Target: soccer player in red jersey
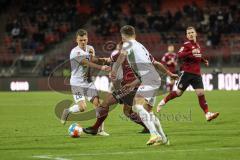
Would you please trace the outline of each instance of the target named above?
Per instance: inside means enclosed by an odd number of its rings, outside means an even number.
[[[163,105],[164,106],[168,101],[180,96],[181,96],[188,86],[190,85],[194,88],[196,93],[198,97],[200,107],[201,107],[205,114],[206,120],[210,121],[218,117],[219,113],[220,112],[209,112],[208,107],[208,105],[205,99],[204,90],[204,88],[201,75],[200,67],[200,63],[203,62],[207,67],[209,64],[207,59],[203,58],[203,57],[201,49],[198,43],[197,42],[197,35],[196,31],[194,27],[188,27],[186,30],[186,34],[187,40],[180,49],[178,53],[177,52],[178,59],[182,61],[182,63],[180,69],[182,72],[179,79],[177,83],[177,91],[173,91],[166,96],[163,100],[161,100],[157,108],[158,113]]]
[[[175,73],[176,73],[177,60],[177,56],[175,52],[174,54],[174,47],[173,45],[169,45],[168,48],[168,52],[164,54],[164,55],[161,60],[161,63],[165,65],[170,72]],[[175,81],[175,80],[171,78],[168,76],[167,75],[166,82],[167,90],[170,91],[172,91]]]

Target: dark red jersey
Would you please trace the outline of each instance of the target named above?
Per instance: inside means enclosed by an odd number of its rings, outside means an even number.
[[[135,75],[128,62],[126,58],[122,65],[123,75],[123,79],[121,83],[122,86],[128,83],[129,83],[133,82],[136,78]],[[110,58],[112,62],[116,62],[118,57],[121,54],[117,51],[116,51],[112,52],[112,53]]]
[[[166,52],[168,53],[165,53],[161,60],[161,63],[165,65],[169,71],[173,72],[171,73],[176,73],[177,58],[177,54],[176,53],[172,53]]]
[[[194,49],[198,49],[200,50],[200,54],[202,54],[201,48],[200,48],[199,44],[194,42],[195,41],[188,41],[190,40],[186,41],[180,49],[177,54],[178,58],[181,62],[180,70],[186,72],[195,74],[200,75],[201,73],[200,64],[202,60],[202,58],[201,57],[197,57],[193,56],[192,50]]]

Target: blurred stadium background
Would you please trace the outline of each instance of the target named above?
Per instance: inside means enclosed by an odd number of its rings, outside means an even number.
[[[37,159],[70,160],[104,160],[109,159],[118,160],[144,160],[148,159],[195,160],[238,160],[240,156],[240,127],[239,115],[240,111],[239,102],[240,78],[240,0],[126,0],[14,0],[0,0],[0,128],[0,159],[9,160]],[[129,23],[137,28],[137,38],[159,61],[167,50],[168,44],[174,44],[176,53],[185,39],[185,27],[192,25],[196,27],[199,35],[198,40],[210,62],[210,67],[202,67],[204,88],[209,91],[214,89],[218,91],[205,92],[211,110],[220,112],[220,117],[213,122],[207,123],[200,108],[194,92],[187,92],[180,98],[173,101],[157,115],[160,119],[165,131],[172,142],[170,146],[150,147],[145,145],[148,135],[139,134],[140,126],[136,125],[126,118],[122,112],[122,107],[117,107],[111,113],[106,121],[106,131],[112,136],[103,138],[96,136],[84,135],[77,139],[70,138],[67,131],[71,121],[63,127],[55,113],[58,104],[66,100],[72,100],[72,94],[64,94],[48,91],[52,89],[59,91],[70,91],[67,81],[70,75],[70,64],[64,62],[69,59],[69,53],[72,47],[76,45],[74,41],[76,29],[85,28],[89,34],[89,43],[95,47],[97,57],[109,57],[112,48],[120,39],[119,30],[121,26]],[[96,77],[97,87],[104,91],[108,86],[109,79],[104,77]],[[84,127],[90,126],[95,122],[95,118],[89,121],[77,121]],[[12,92],[10,91],[38,91],[36,92]],[[92,104],[88,103],[88,111],[92,109]],[[163,98],[162,94],[157,99],[157,103]],[[47,78],[53,73],[50,80]]]
[[[47,83],[47,78],[54,69],[65,61],[69,59],[69,53],[71,49],[75,44],[74,40],[75,32],[78,28],[85,28],[89,33],[89,43],[95,47],[96,55],[102,57],[109,57],[111,46],[120,41],[119,30],[122,25],[129,24],[136,27],[138,34],[137,39],[147,47],[157,60],[160,60],[163,55],[167,50],[168,44],[174,44],[175,48],[175,52],[177,52],[185,37],[185,28],[190,25],[195,26],[199,34],[198,40],[210,62],[210,67],[203,68],[205,88],[207,85],[207,90],[217,89],[236,90],[240,90],[240,4],[239,0],[233,0],[229,1],[221,0],[173,0],[169,1],[161,0],[142,0],[141,2],[136,0],[89,0],[53,0],[49,1],[45,0],[0,0],[0,90],[49,90]],[[67,62],[53,74],[55,85],[62,89],[66,89],[63,85],[64,78],[70,76],[70,67]]]

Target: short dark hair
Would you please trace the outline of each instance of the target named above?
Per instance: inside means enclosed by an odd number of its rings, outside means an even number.
[[[194,29],[196,31],[195,27],[191,26],[187,27],[186,31],[192,29]]]
[[[83,29],[79,29],[80,30],[77,30],[76,35],[77,36],[75,37],[80,36],[88,35],[87,31]]]
[[[133,26],[129,25],[127,25],[123,26],[120,30],[120,33],[128,36],[132,36],[135,35],[135,28]]]

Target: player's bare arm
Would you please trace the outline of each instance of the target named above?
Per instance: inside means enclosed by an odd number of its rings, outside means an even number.
[[[91,48],[90,47],[89,52],[91,56],[91,61],[94,63],[105,65],[112,63],[111,62],[110,58],[99,58],[95,56],[95,52],[93,48]]]
[[[90,48],[89,51],[91,57],[91,61],[94,63],[101,64],[102,65],[106,65],[111,63],[111,62],[110,58],[101,58],[95,57],[95,52],[93,48]]]
[[[153,63],[155,67],[156,68],[162,72],[163,73],[169,76],[174,79],[178,79],[180,77],[176,74],[174,74],[167,69],[164,65],[157,61],[154,61]]]
[[[109,58],[104,58],[92,57],[92,62],[99,64],[105,65],[109,65],[111,63],[111,59]]]
[[[110,74],[110,78],[113,80],[117,79],[116,78],[116,74],[120,66],[121,66],[125,59],[127,55],[126,51],[122,51],[120,55],[119,55],[117,60],[114,65],[113,64],[112,70]]]
[[[128,92],[132,91],[135,87],[141,84],[141,82],[137,77],[134,81],[123,86],[123,90],[127,92]]]
[[[90,62],[86,59],[82,59],[84,60],[81,60],[81,64],[83,65],[90,66],[88,67],[99,69],[97,70],[110,71],[111,69],[112,68],[106,65],[99,65],[92,62]]]

